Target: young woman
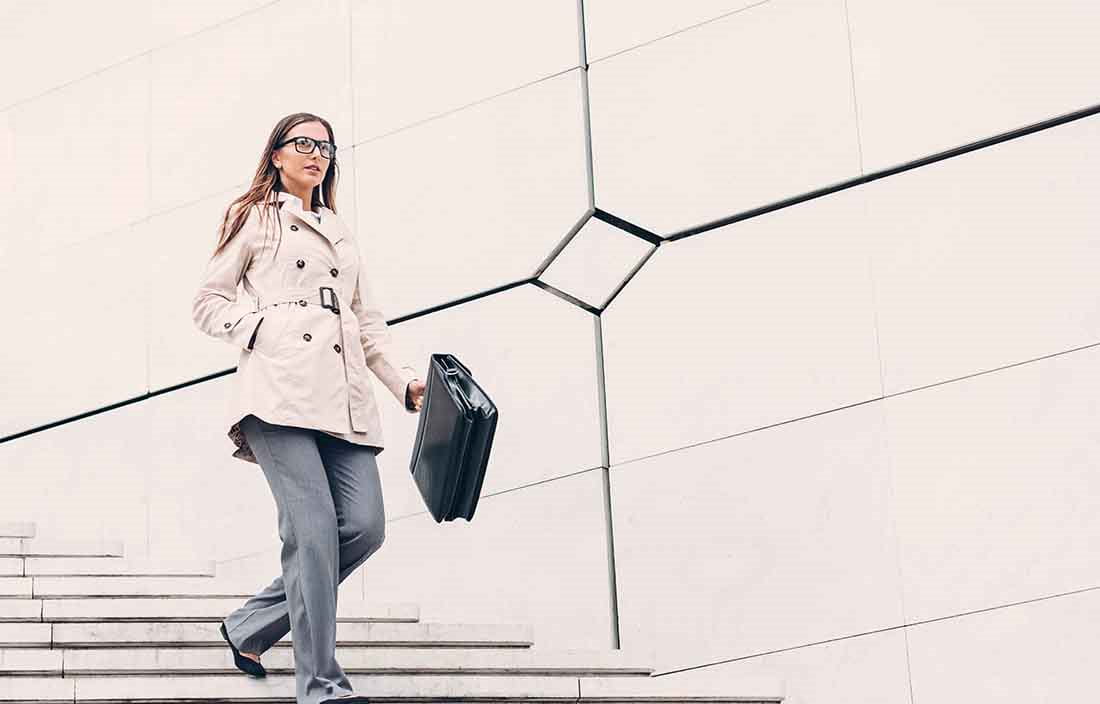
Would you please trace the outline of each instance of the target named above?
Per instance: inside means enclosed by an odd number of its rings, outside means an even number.
[[[371,293],[370,262],[361,261],[355,235],[336,212],[334,193],[339,174],[333,130],[328,121],[311,113],[295,113],[280,120],[271,132],[249,189],[230,204],[221,222],[219,241],[193,299],[193,321],[201,331],[241,349],[230,406],[228,435],[237,447],[232,456],[261,466],[277,506],[282,575],[224,619],[220,629],[239,669],[258,678],[267,674],[258,657],[290,631],[295,664],[297,704],[362,702],[335,658],[337,587],[346,577],[380,547],[384,539],[384,510],[376,456],[384,447],[378,408],[368,376],[368,368],[411,414],[420,410],[426,385],[411,366],[395,358],[388,326]],[[238,300],[237,289],[241,281],[253,301]]]

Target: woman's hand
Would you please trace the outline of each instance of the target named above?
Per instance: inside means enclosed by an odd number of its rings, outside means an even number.
[[[423,399],[426,387],[426,383],[419,379],[414,379],[409,384],[407,390],[407,397],[412,406],[412,410],[419,412],[423,403]]]

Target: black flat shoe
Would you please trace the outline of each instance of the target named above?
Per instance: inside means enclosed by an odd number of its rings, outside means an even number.
[[[362,695],[352,694],[353,695],[324,699],[319,701],[318,704],[370,704],[371,700],[367,697]]]
[[[220,626],[219,631],[222,636],[228,644],[233,654],[236,667],[249,675],[259,678],[266,677],[267,672],[263,665],[249,658],[242,656],[238,650],[229,639],[227,631],[223,622]]]

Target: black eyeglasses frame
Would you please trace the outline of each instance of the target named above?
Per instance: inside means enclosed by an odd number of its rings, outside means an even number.
[[[335,157],[337,150],[336,145],[326,140],[316,140],[307,136],[298,136],[286,139],[282,142],[275,145],[275,148],[281,148],[287,144],[294,143],[296,152],[304,154],[311,154],[315,150],[319,149],[320,145],[328,145],[330,150],[330,155],[326,157],[322,150],[320,154],[322,158],[331,159]],[[307,140],[309,145],[309,149],[303,152],[297,140]]]

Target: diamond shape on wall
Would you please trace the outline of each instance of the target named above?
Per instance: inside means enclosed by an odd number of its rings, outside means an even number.
[[[657,244],[648,241],[595,217],[590,217],[538,279],[601,310],[607,300],[638,265],[656,248]]]

